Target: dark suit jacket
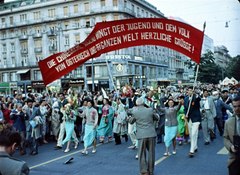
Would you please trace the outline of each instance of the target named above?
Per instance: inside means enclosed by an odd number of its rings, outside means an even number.
[[[223,114],[222,113],[222,109],[224,108],[230,110],[234,110],[232,108],[221,100],[219,100],[221,99],[217,100],[217,104],[214,102],[216,108],[217,114],[217,118],[222,118]]]
[[[18,113],[16,109],[12,111],[10,118],[10,120],[14,120],[13,123],[13,127],[17,128],[19,132],[20,131],[26,131],[25,121],[24,117],[24,113],[22,112],[20,112],[20,115],[15,115]]]
[[[61,111],[61,108],[65,106],[68,102],[65,98],[62,103],[60,100],[59,104],[59,108],[60,110],[58,112],[59,114],[59,119],[61,123],[63,122],[62,117],[63,119],[63,114],[61,113],[60,109]]]
[[[27,127],[26,125],[26,130],[27,132],[31,132],[32,128],[31,124],[28,122],[32,120],[37,116],[40,116],[41,118],[41,113],[39,109],[40,108],[34,107],[32,109],[32,116],[30,113],[30,108],[27,109],[27,113],[26,120],[28,120]]]
[[[0,174],[5,175],[17,175],[15,174],[28,175],[29,173],[29,168],[26,162],[25,162],[21,160],[16,159],[9,156],[8,153],[0,151]]]
[[[192,122],[201,122],[200,104],[201,97],[200,99],[199,95],[197,99],[195,95],[194,95],[191,103],[189,112],[188,117],[188,122],[191,118]],[[184,101],[184,112],[186,116],[187,113],[189,104],[190,100],[189,101],[189,96],[185,98]]]

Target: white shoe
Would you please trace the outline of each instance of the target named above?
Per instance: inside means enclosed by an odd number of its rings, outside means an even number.
[[[86,154],[87,156],[88,152],[89,151],[83,151],[80,153],[85,154]]]
[[[96,153],[96,149],[91,151],[93,152],[91,153]]]
[[[135,158],[138,159],[138,155],[137,154]]]
[[[70,149],[66,149],[64,152],[66,153],[70,151]]]
[[[176,151],[174,152],[173,150],[173,155],[176,155]]]
[[[78,145],[79,144],[75,144],[74,149],[77,149]]]
[[[169,151],[168,153],[164,153],[164,156],[169,156],[170,155]]]

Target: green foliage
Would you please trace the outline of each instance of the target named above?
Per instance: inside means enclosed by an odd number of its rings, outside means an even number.
[[[228,66],[227,70],[226,71],[226,76],[230,77],[229,78],[233,77],[237,80],[239,81],[240,79],[240,55],[236,55],[238,56],[232,58],[229,63]]]
[[[221,67],[214,62],[215,58],[214,57],[213,51],[212,53],[209,49],[208,52],[202,55],[201,58],[199,66],[198,78],[197,81],[199,81],[202,83],[211,83],[218,84],[219,80],[223,79],[222,78],[222,71]],[[185,65],[188,65],[188,68],[192,68],[194,67],[195,74],[196,74],[197,64],[192,62],[193,61],[187,61],[186,60]]]

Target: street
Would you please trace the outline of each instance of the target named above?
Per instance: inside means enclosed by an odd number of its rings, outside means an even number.
[[[130,138],[128,142],[122,139],[122,145],[115,145],[114,140],[110,143],[105,142],[104,144],[97,144],[97,151],[94,155],[92,152],[92,147],[89,148],[88,155],[82,155],[81,152],[83,149],[83,143],[80,143],[76,150],[71,146],[71,152],[65,153],[61,150],[56,150],[52,147],[55,146],[55,142],[49,140],[49,144],[45,144],[39,147],[39,154],[35,156],[28,155],[21,156],[18,150],[13,157],[26,161],[30,168],[30,174],[43,175],[77,174],[98,175],[135,175],[140,174],[139,170],[138,161],[135,157],[137,153],[137,149],[134,150],[129,147],[132,145]],[[165,152],[165,147],[164,143],[158,144],[156,146],[155,166],[154,175],[204,175],[202,174],[210,175],[227,175],[228,171],[226,163],[229,156],[223,145],[223,137],[220,137],[217,132],[217,139],[216,139],[208,145],[204,145],[202,130],[200,129],[198,143],[198,152],[195,153],[193,159],[188,157],[190,144],[184,144],[181,146],[177,146],[177,154],[166,157],[162,156]],[[62,164],[67,160],[72,157],[74,158],[70,164]],[[172,151],[172,144],[170,147],[170,154]],[[63,150],[65,149],[66,145],[65,143]],[[29,154],[29,149],[26,150]]]

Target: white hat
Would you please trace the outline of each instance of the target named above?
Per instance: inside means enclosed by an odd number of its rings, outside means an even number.
[[[218,94],[218,91],[215,91],[211,94],[214,95]]]

